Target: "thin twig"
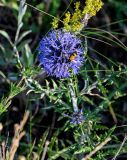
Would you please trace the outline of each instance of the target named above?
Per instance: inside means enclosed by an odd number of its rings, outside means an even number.
[[[49,16],[53,18],[55,18],[59,21],[63,23],[63,21],[56,17],[44,11],[37,8],[30,4],[25,2],[26,5],[34,9],[34,10],[39,11],[39,12]]]
[[[125,136],[122,143],[121,143],[120,147],[115,155],[112,160],[116,160],[116,159],[120,152],[123,146],[127,139],[127,135],[125,135]]]
[[[41,160],[44,160],[46,155],[46,153],[48,149],[49,141],[46,141],[43,153]]]
[[[56,113],[55,111],[52,118],[52,122],[49,133],[49,139],[51,136],[55,125],[56,117]]]
[[[111,139],[110,137],[109,137],[104,140],[106,141],[104,141],[97,146],[96,146],[94,150],[84,157],[82,160],[88,160],[98,151],[102,148],[103,148],[103,146],[107,144]]]
[[[117,120],[116,115],[113,108],[111,104],[109,104],[109,108],[110,114],[111,114],[113,119],[116,124],[117,124]]]

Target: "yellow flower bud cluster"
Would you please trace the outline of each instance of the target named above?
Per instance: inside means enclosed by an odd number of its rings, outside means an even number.
[[[52,25],[54,29],[57,29],[58,27],[59,19],[58,18],[54,18],[52,22]]]
[[[103,4],[104,3],[100,0],[86,0],[85,5],[86,3],[86,6],[83,11],[82,13],[84,14],[84,15],[88,13],[89,14],[92,16],[95,16],[98,11],[102,8]]]
[[[80,2],[76,2],[75,5],[75,10],[73,14],[71,15],[68,11],[65,15],[65,18],[63,19],[64,27],[65,30],[75,32],[80,29],[82,24],[81,23],[80,21],[82,17],[82,13],[80,9],[79,10],[80,4]]]
[[[83,10],[80,9],[80,2],[76,2],[75,5],[75,9],[73,14],[72,14],[69,12],[68,11],[65,15],[65,18],[63,20],[64,28],[66,31],[77,32],[78,32],[83,28],[84,24],[85,24],[87,23],[81,21],[83,20],[87,22],[89,18],[90,19],[93,15],[94,17],[98,11],[102,8],[103,4],[104,3],[100,0],[86,0],[85,4],[87,5],[83,8]],[[58,28],[58,19],[55,18],[52,23],[53,28]],[[88,19],[84,19],[85,15],[87,18]],[[86,16],[87,14],[88,16]]]

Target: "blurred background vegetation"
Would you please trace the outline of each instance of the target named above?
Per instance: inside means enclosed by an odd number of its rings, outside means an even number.
[[[25,127],[26,134],[20,142],[20,146],[15,155],[15,159],[25,158],[31,160],[37,160],[39,156],[45,159],[56,159],[60,160],[65,159],[71,160],[80,159],[80,154],[89,153],[95,146],[94,140],[98,144],[102,142],[108,136],[113,135],[111,143],[103,150],[98,152],[93,159],[94,160],[112,159],[120,147],[123,141],[122,149],[121,149],[117,158],[119,160],[127,159],[127,145],[126,141],[127,123],[127,61],[127,18],[127,0],[103,0],[104,4],[102,10],[98,13],[96,17],[91,18],[88,24],[82,33],[82,37],[87,36],[88,49],[87,60],[76,80],[80,93],[78,105],[85,110],[83,113],[89,117],[84,127],[92,128],[87,146],[83,151],[73,144],[78,143],[78,138],[82,135],[76,130],[81,130],[80,126],[73,127],[68,125],[67,117],[61,116],[61,112],[66,113],[70,110],[69,106],[71,105],[67,88],[66,81],[59,82],[56,78],[52,80],[49,76],[46,83],[44,72],[42,78],[39,83],[31,80],[41,72],[40,67],[38,67],[37,52],[37,47],[40,39],[52,29],[51,23],[54,18],[51,16],[59,17],[63,17],[66,11],[73,13],[75,0],[27,0],[27,9],[22,21],[24,23],[19,27],[18,21],[20,16],[19,7],[19,1],[13,0],[1,0],[0,3],[0,83],[0,97],[1,101],[0,106],[0,141],[2,146],[4,141],[6,144],[5,153],[8,154],[14,135],[14,124],[21,122],[22,119],[26,110],[30,111]],[[46,148],[45,144],[46,140],[50,141],[49,149],[46,156],[44,152]],[[45,97],[39,89],[39,84],[45,89],[47,94]],[[22,85],[22,75],[26,78],[26,85]],[[17,28],[19,28],[20,33],[17,40],[16,38]],[[58,99],[64,100],[63,104],[57,102]],[[14,50],[14,47],[11,42],[15,42],[16,50]],[[84,4],[84,0],[80,0],[82,7]],[[84,88],[84,84],[87,80],[86,88]],[[58,90],[59,85],[64,87],[60,87],[60,91]],[[24,71],[21,69],[23,65]],[[19,55],[16,54],[18,50]],[[97,83],[99,85],[95,87]]]

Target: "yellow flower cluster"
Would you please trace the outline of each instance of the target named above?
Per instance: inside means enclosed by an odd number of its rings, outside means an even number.
[[[65,14],[65,18],[63,19],[64,29],[67,31],[75,32],[79,32],[87,22],[89,18],[90,19],[93,15],[94,17],[98,11],[102,8],[103,4],[104,3],[100,0],[86,0],[85,5],[86,3],[86,5],[82,11],[80,8],[80,2],[76,2],[75,5],[75,9],[73,14],[71,15],[70,11]],[[58,20],[54,19],[52,23],[53,28],[58,28]],[[86,22],[82,22],[82,20],[85,21],[86,21]],[[85,16],[87,17],[85,20]],[[86,16],[87,15],[89,16]]]
[[[85,5],[86,3],[86,6],[83,11],[82,13],[85,15],[86,14],[90,14],[91,16],[95,16],[98,11],[102,8],[103,4],[104,3],[100,0],[86,0]]]
[[[58,27],[59,19],[58,18],[54,18],[52,22],[52,25],[54,29],[57,29]]]
[[[66,30],[71,30],[70,22],[69,24],[71,17],[71,15],[68,11],[65,15],[65,19],[63,20],[64,22],[64,28],[66,28]]]
[[[75,11],[72,16],[68,11],[65,15],[65,18],[63,19],[64,27],[65,30],[75,32],[80,29],[82,24],[81,23],[80,21],[82,17],[82,13],[80,9],[79,10],[80,4],[80,2],[76,2],[75,5]]]

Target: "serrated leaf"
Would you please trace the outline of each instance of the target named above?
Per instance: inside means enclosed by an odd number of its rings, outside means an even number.
[[[53,88],[55,89],[59,88],[58,87],[54,80],[52,78],[51,80],[53,84]]]
[[[11,102],[12,101],[7,98],[2,97],[4,98],[1,99],[0,106],[0,115],[5,112],[6,112],[7,108],[10,106]]]
[[[37,153],[40,155],[43,149],[45,143],[48,135],[49,133],[49,127],[43,134],[41,139],[40,140],[39,144],[38,145],[38,149]]]
[[[86,148],[82,148],[74,152],[74,154],[79,154],[89,152],[91,151],[91,148],[89,147],[84,147]]]
[[[70,150],[73,150],[75,147],[75,143],[74,145],[67,147],[61,150],[56,152],[53,156],[50,157],[51,160],[53,160],[61,156],[63,155],[61,154],[66,154],[64,153]]]

